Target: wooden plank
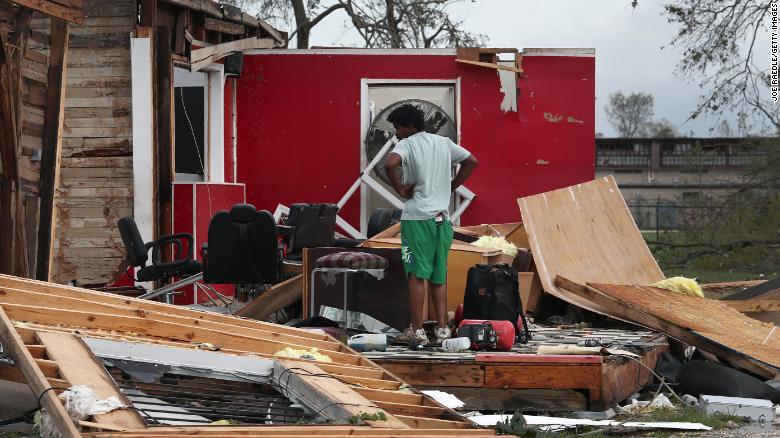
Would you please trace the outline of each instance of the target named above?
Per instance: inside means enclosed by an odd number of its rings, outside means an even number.
[[[92,353],[82,340],[73,335],[57,333],[38,332],[37,335],[41,342],[46,348],[49,356],[59,367],[60,374],[73,386],[78,385],[88,385],[94,390],[99,399],[104,399],[114,396],[127,405],[132,405],[115,385],[103,366],[99,364]],[[93,415],[94,421],[127,429],[134,429],[145,428],[145,422],[135,409],[119,409],[106,414]]]
[[[17,304],[12,304],[5,300],[9,294],[0,298],[8,314],[15,319],[46,324],[65,324],[96,329],[115,330],[168,338],[186,342],[203,343],[210,343],[222,348],[234,348],[268,354],[273,354],[287,347],[307,350],[311,347],[301,338],[301,345],[286,341],[279,341],[277,337],[270,336],[266,339],[243,334],[203,328],[197,326],[152,319],[152,315],[130,316],[119,310],[107,310],[103,312],[77,311],[64,308],[43,307]],[[330,356],[333,361],[337,363],[357,365],[360,361],[360,356],[348,353],[321,349],[321,353]]]
[[[569,389],[529,389],[507,388],[478,388],[456,387],[438,387],[426,388],[420,387],[420,389],[434,389],[453,394],[465,403],[465,409],[471,410],[512,412],[531,408],[544,412],[561,412],[582,411],[590,409],[586,395],[586,391]]]
[[[581,284],[590,281],[597,281],[615,284],[652,284],[664,277],[636,225],[612,176],[541,194],[518,199],[535,264],[545,291],[563,300],[583,308],[605,314],[604,308],[556,286],[554,281],[557,275]]]
[[[651,287],[598,284],[587,284],[590,290],[633,309],[640,311],[685,330],[695,332],[743,356],[747,360],[761,366],[769,366],[774,373],[780,374],[780,335],[773,324],[763,323],[744,315],[721,301],[689,296]]]
[[[382,366],[392,373],[398,376],[410,385],[419,386],[450,386],[481,387],[485,385],[485,369],[484,365],[474,364],[440,363],[432,361],[417,362],[403,361],[397,361],[391,362],[383,361]]]
[[[236,313],[236,316],[258,319],[262,319],[273,313],[302,299],[303,283],[302,275],[298,275],[281,283],[275,285],[261,294]]]
[[[170,57],[171,51],[171,29],[165,25],[157,28],[156,38],[154,38],[156,62],[153,70],[155,75],[154,105],[155,153],[156,182],[155,199],[156,235],[172,235],[172,207],[174,170],[173,118],[174,107],[172,103],[173,87],[173,64]],[[172,256],[166,253],[166,260]]]
[[[63,83],[67,73],[67,59],[69,35],[67,23],[57,18],[51,18],[51,25],[52,44],[50,51],[50,60],[48,74],[48,83],[44,121],[43,148],[41,158],[41,173],[39,185],[40,209],[38,232],[38,241],[36,271],[36,278],[47,281],[51,278],[49,269],[53,259],[53,253],[52,248],[57,220],[54,197],[59,181],[60,158],[62,149],[62,133],[64,118],[65,87]]]
[[[1,306],[0,309],[0,339],[4,347],[11,355],[34,394],[39,396],[41,405],[47,410],[58,430],[64,438],[75,438],[81,436],[55,393],[48,388],[52,388],[47,379],[36,365],[35,360],[26,348],[19,335],[15,330],[12,322]]]
[[[406,436],[452,436],[453,432],[441,429],[392,429],[372,428],[368,426],[351,426],[331,424],[320,424],[316,425],[288,425],[232,426],[220,426],[216,425],[202,426],[174,426],[156,427],[125,432],[121,434],[92,433],[87,436],[94,437],[128,437],[175,436],[218,436],[222,437],[241,436],[287,437],[291,436],[300,437],[311,436],[370,437],[383,436],[387,437]],[[495,436],[495,431],[475,428],[457,430],[457,436]]]
[[[197,71],[213,63],[226,56],[239,51],[254,49],[269,49],[277,46],[279,42],[266,38],[247,38],[193,50],[190,52],[190,67],[191,71]]]
[[[562,355],[540,354],[521,354],[481,353],[475,355],[475,362],[480,363],[491,363],[536,364],[541,363],[550,365],[553,364],[599,364],[603,363],[603,357],[590,355]]]
[[[85,17],[82,11],[80,10],[59,5],[50,1],[42,0],[12,0],[18,4],[50,16],[59,18],[66,21],[79,24],[84,21]]]
[[[233,35],[242,35],[247,31],[244,25],[229,22],[217,19],[206,17],[204,20],[204,26],[207,30],[214,31],[226,34]]]
[[[770,312],[780,311],[780,300],[771,300],[752,299],[748,300],[728,301],[725,300],[720,301],[732,308],[740,312],[745,313]]]
[[[7,381],[24,384],[28,384],[19,368],[12,365],[0,364],[0,381]],[[50,386],[56,388],[68,388],[69,384],[66,380],[58,378],[47,377],[47,381]],[[62,389],[58,389],[54,392],[58,393],[62,392]]]
[[[601,396],[601,381],[602,377],[600,365],[519,365],[521,366],[496,364],[485,367],[485,387],[493,388],[556,389],[580,389],[588,391],[589,400],[599,400]]]
[[[282,390],[283,394],[308,407],[328,419],[338,421],[361,415],[361,413],[373,414],[383,412],[387,417],[386,421],[366,421],[370,426],[399,429],[408,428],[405,424],[378,407],[372,402],[338,380],[328,376],[318,367],[313,363],[300,363],[278,360],[274,364],[274,378]]]
[[[602,293],[593,288],[578,284],[560,276],[556,280],[558,287],[563,288],[585,299],[596,303],[605,308],[610,316],[627,322],[631,322],[663,333],[690,345],[695,346],[705,352],[716,355],[720,359],[734,366],[772,380],[778,374],[776,368],[752,361],[731,349],[700,334],[677,326],[667,321],[652,315]],[[726,326],[733,327],[733,321]]]
[[[121,306],[130,306],[139,311],[155,311],[168,314],[192,318],[196,320],[210,321],[228,324],[233,326],[275,331],[279,333],[285,333],[304,338],[323,340],[333,340],[333,338],[327,335],[315,333],[305,330],[247,319],[239,318],[207,312],[193,310],[178,306],[151,301],[123,297],[108,293],[51,283],[0,274],[0,286],[47,294],[51,296],[76,298],[106,304],[111,304]],[[96,159],[91,159],[97,161],[102,159]]]
[[[409,427],[414,428],[425,428],[458,429],[464,429],[473,427],[470,423],[463,421],[455,421],[436,419],[418,417],[401,415],[395,415],[396,418],[404,423]]]
[[[659,357],[661,353],[669,350],[668,345],[655,347],[643,354],[638,359],[644,366],[631,359],[620,357],[612,357],[606,360],[602,368],[602,398],[591,403],[590,410],[606,410],[624,400],[655,379],[650,371],[655,369]]]

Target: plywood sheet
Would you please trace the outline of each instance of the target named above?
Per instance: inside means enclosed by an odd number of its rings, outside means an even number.
[[[559,298],[589,310],[606,313],[602,307],[570,292],[555,286],[555,276],[561,276],[578,283],[595,282],[617,284],[639,284],[648,285],[665,278],[637,227],[613,178],[609,176],[604,178],[541,194],[517,199],[519,204],[534,259],[544,290]]]
[[[780,371],[780,332],[772,323],[765,323],[749,317],[719,301],[679,294],[657,288],[631,285],[588,284],[590,289],[626,306],[636,309],[681,328],[692,331],[712,341],[749,358],[772,366]]]

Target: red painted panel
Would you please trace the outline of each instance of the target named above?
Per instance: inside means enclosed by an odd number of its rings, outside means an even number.
[[[226,79],[225,83],[224,94],[224,174],[225,182],[235,182],[234,168],[233,139],[234,134],[233,129],[233,104],[234,100],[233,89],[233,85],[237,79],[231,77]]]
[[[496,70],[456,64],[453,56],[415,55],[360,55],[274,54],[245,56],[242,77],[237,83],[238,131],[238,181],[246,183],[248,201],[263,209],[274,210],[278,203],[309,202],[337,202],[358,176],[361,144],[360,121],[360,78],[389,79],[461,79],[461,143],[480,160],[480,166],[466,185],[478,195],[463,217],[463,224],[491,223],[517,221],[520,215],[515,198],[594,179],[594,140],[595,112],[594,57],[528,56],[523,59],[525,77],[519,80],[518,112],[502,113],[500,106],[503,96]],[[345,206],[343,217],[357,225],[359,216],[359,194]]]

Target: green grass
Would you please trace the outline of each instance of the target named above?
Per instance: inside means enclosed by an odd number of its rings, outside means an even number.
[[[650,421],[665,422],[685,422],[700,423],[715,429],[721,429],[725,428],[727,423],[731,421],[738,424],[742,422],[741,418],[737,416],[722,414],[714,414],[710,415],[703,412],[696,408],[690,407],[681,407],[677,409],[660,408],[648,414]]]
[[[751,264],[749,259],[741,262],[732,258],[718,255],[709,256],[689,262],[685,268],[669,267],[684,254],[686,250],[654,245],[651,243],[659,241],[672,244],[685,244],[691,241],[690,235],[680,231],[664,231],[657,233],[653,231],[643,231],[642,233],[661,269],[667,277],[680,276],[697,279],[699,283],[713,283],[739,281],[767,278],[774,278],[780,276],[780,266],[769,271],[745,269],[744,266]]]

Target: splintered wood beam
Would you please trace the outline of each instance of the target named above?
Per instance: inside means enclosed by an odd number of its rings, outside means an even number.
[[[47,379],[43,374],[16,331],[11,320],[0,306],[0,340],[11,356],[33,392],[40,399],[40,403],[48,412],[61,435],[65,438],[75,438],[81,436],[78,430],[69,416]]]
[[[226,34],[233,35],[243,35],[246,31],[245,25],[233,23],[213,18],[206,17],[204,20],[204,26],[207,30],[214,31]]]
[[[281,283],[276,284],[264,292],[246,305],[234,315],[238,316],[256,319],[261,319],[273,313],[302,299],[303,283],[302,275],[298,275]]]
[[[230,348],[273,355],[287,347],[298,349],[309,350],[309,346],[253,337],[235,333],[194,327],[182,324],[159,321],[143,317],[120,316],[112,313],[78,311],[69,309],[8,304],[2,304],[11,318],[18,320],[46,324],[61,324],[96,329],[113,330],[182,341],[192,343],[210,343],[220,348]],[[319,351],[328,356],[336,363],[357,365],[362,361],[359,355],[326,350]]]
[[[80,338],[73,335],[61,333],[37,332],[38,339],[46,348],[50,359],[59,367],[60,375],[69,382],[71,386],[80,385],[90,385],[101,400],[114,396],[127,405],[132,405],[115,385],[111,377]],[[93,417],[96,422],[126,429],[138,429],[145,428],[145,422],[135,409],[118,409],[105,414],[94,415]]]
[[[256,49],[269,49],[274,47],[278,47],[279,43],[269,38],[247,38],[193,50],[190,52],[191,71],[197,71],[233,53],[245,50]]]
[[[0,287],[7,287],[26,291],[44,293],[51,297],[66,297],[86,300],[96,303],[111,304],[132,307],[136,312],[149,311],[156,311],[162,313],[190,318],[196,321],[208,321],[224,323],[236,327],[251,328],[288,334],[304,338],[333,341],[333,338],[327,335],[265,322],[223,315],[210,312],[192,310],[181,306],[171,305],[153,301],[122,297],[111,293],[101,292],[70,286],[0,274]]]
[[[325,350],[341,351],[344,345],[334,340],[327,341],[315,340],[274,332],[268,329],[240,328],[219,322],[199,321],[189,318],[152,311],[139,311],[131,307],[100,303],[74,298],[61,297],[55,305],[48,294],[7,287],[0,285],[0,303],[33,306],[44,308],[49,307],[68,309],[131,317],[140,317],[161,322],[167,322],[185,325],[197,328],[210,329],[222,332],[240,331],[243,335],[261,338],[265,337],[296,344],[319,348]]]
[[[82,11],[76,8],[71,8],[57,4],[51,1],[41,0],[12,0],[13,2],[52,17],[58,18],[73,23],[79,24],[83,23],[86,17]]]
[[[363,414],[371,415],[381,413],[385,414],[386,420],[372,420],[364,422],[373,427],[404,429],[410,427],[382,409],[365,397],[361,395],[335,377],[327,374],[320,368],[313,363],[303,363],[278,360],[274,363],[273,378],[283,394],[292,400],[305,405],[327,419],[339,422],[343,422],[359,418]]]
[[[44,122],[39,186],[40,208],[40,214],[38,230],[36,276],[40,280],[50,280],[49,270],[51,261],[54,232],[57,221],[55,202],[55,191],[59,181],[60,158],[62,146],[62,133],[64,118],[65,83],[69,35],[68,23],[58,18],[51,18],[51,43],[47,83],[46,106],[44,113]]]
[[[769,300],[754,299],[750,300],[741,300],[735,301],[721,300],[720,302],[729,306],[740,312],[745,313],[772,312],[780,311],[780,300]]]
[[[0,380],[24,384],[28,384],[19,368],[13,365],[0,364]],[[60,388],[68,388],[69,384],[66,380],[58,378],[47,377],[47,381],[51,387]],[[56,390],[57,394],[63,390]]]

